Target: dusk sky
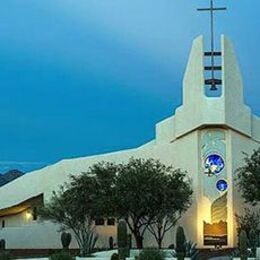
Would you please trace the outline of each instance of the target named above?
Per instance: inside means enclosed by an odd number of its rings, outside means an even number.
[[[26,171],[36,169],[64,158],[78,157],[136,147],[154,138],[154,127],[156,123],[173,114],[182,101],[182,80],[192,41],[197,36],[202,34],[209,40],[209,15],[205,13],[197,13],[196,8],[209,6],[209,0],[56,0],[6,0],[0,2],[0,86],[1,90],[0,101],[0,172],[13,168],[18,168]],[[244,80],[245,100],[255,114],[260,115],[260,35],[259,0],[215,0],[217,6],[226,6],[229,11],[216,14],[217,40],[222,32],[232,39],[239,61]]]

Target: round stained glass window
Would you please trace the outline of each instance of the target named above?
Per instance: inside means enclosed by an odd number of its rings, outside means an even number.
[[[219,155],[215,154],[212,154],[208,156],[205,162],[205,168],[209,173],[214,174],[218,174],[223,170],[225,165],[224,162],[223,158]]]
[[[220,191],[222,191],[222,192],[227,190],[228,186],[227,182],[224,180],[219,180],[216,184],[217,189]]]

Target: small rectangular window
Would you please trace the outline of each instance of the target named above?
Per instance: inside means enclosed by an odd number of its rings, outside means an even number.
[[[110,226],[114,226],[115,224],[115,219],[113,218],[108,218],[107,221],[107,225]]]
[[[5,228],[5,220],[2,220],[2,228]]]
[[[102,226],[106,223],[105,222],[104,218],[99,218],[95,219],[95,225],[98,226]]]

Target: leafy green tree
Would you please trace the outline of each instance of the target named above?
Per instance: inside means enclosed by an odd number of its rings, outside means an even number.
[[[235,214],[237,227],[237,233],[239,237],[241,231],[244,230],[246,233],[248,238],[252,237],[251,236],[250,234],[253,229],[256,233],[257,234],[259,234],[260,218],[260,210],[256,211],[258,210],[247,208],[245,208],[244,211],[245,212],[243,215]]]
[[[135,159],[131,158],[128,163],[121,165],[117,173],[115,185],[115,212],[117,216],[124,218],[135,238],[136,242],[137,248],[143,248],[143,242],[144,234],[148,229],[158,242],[159,247],[161,247],[162,241],[166,232],[175,224],[177,219],[190,205],[192,192],[190,185],[190,181],[186,178],[185,173],[162,164],[160,161],[152,159]]]
[[[255,205],[260,202],[260,147],[258,150],[254,150],[253,154],[250,156],[246,154],[246,155],[245,159],[244,157],[245,165],[241,167],[237,170],[238,175],[237,176],[237,182],[239,187],[242,192],[242,195],[245,200],[245,202]]]
[[[158,211],[156,216],[153,222],[148,226],[148,230],[149,230],[156,240],[160,249],[162,247],[162,243],[166,233],[175,226],[177,222],[181,217],[184,212],[191,206],[192,198],[192,191],[191,184],[189,179],[187,179],[186,174],[179,169],[173,171],[172,167],[166,167],[165,165],[161,165],[166,174],[164,177],[166,179],[164,184],[162,185],[160,193],[158,193],[158,198],[161,197],[160,205],[158,205]]]
[[[60,231],[63,231],[71,229],[73,231],[81,252],[82,257],[90,255],[93,251],[97,238],[95,231],[94,220],[105,213],[111,210],[105,202],[108,201],[106,194],[110,194],[113,180],[113,176],[115,176],[116,168],[115,164],[105,163],[100,163],[92,166],[88,172],[75,176],[70,176],[70,182],[61,187],[57,192],[53,192],[53,196],[50,200],[39,212],[42,218],[59,224],[61,227]]]
[[[45,206],[41,212],[42,217],[50,220],[61,225],[61,231],[71,229],[74,233],[77,241],[81,250],[81,255],[90,255],[96,242],[95,232],[93,222],[96,218],[103,217],[111,217],[124,218],[127,224],[129,229],[135,237],[137,247],[142,249],[144,233],[149,229],[155,237],[160,248],[165,234],[176,222],[180,216],[190,205],[192,192],[189,181],[183,172],[164,165],[159,161],[151,159],[135,159],[131,158],[127,163],[121,164],[107,163],[103,162],[95,164],[86,172],[75,176],[71,176],[70,182],[65,185],[58,191],[53,193],[51,200]]]

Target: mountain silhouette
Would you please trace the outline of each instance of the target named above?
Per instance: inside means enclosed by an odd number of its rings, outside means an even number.
[[[0,174],[0,187],[10,182],[23,175],[24,173],[21,171],[14,169],[15,170],[11,170],[3,174]]]

